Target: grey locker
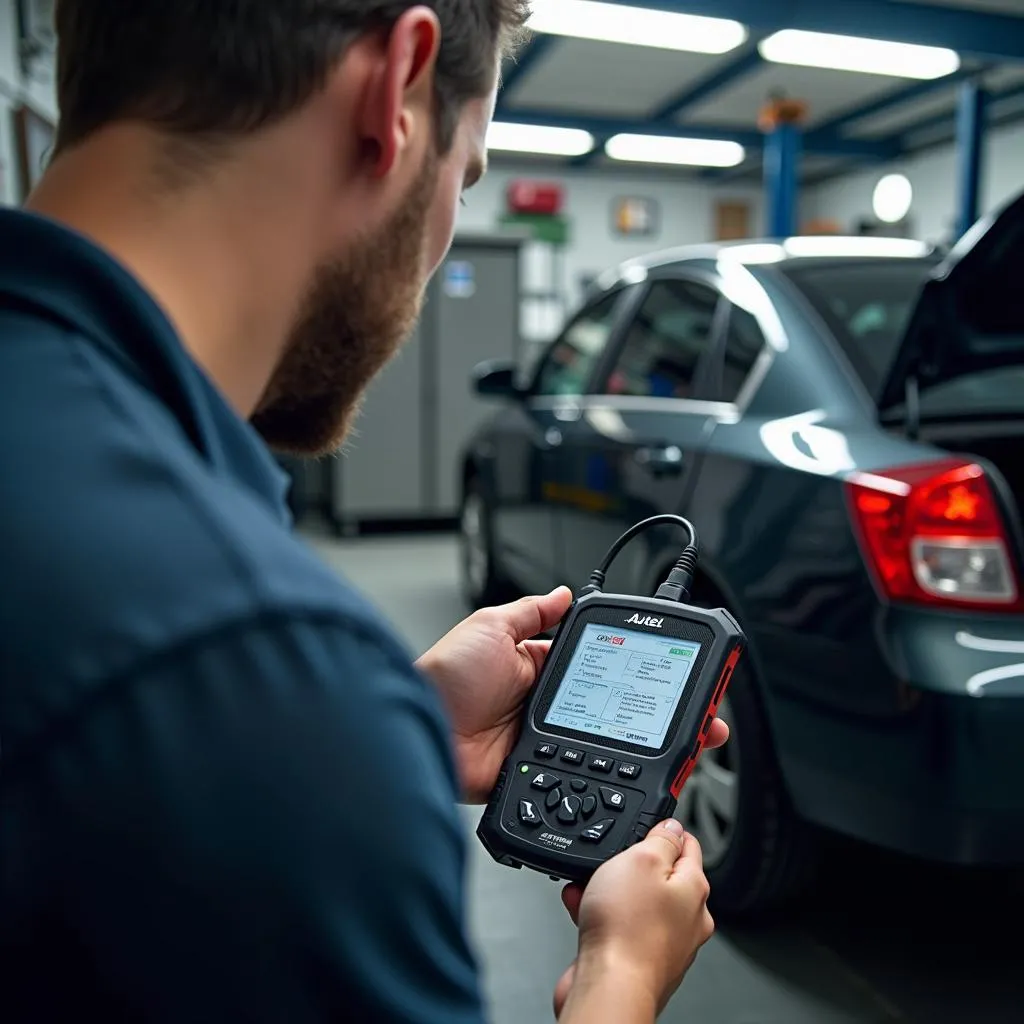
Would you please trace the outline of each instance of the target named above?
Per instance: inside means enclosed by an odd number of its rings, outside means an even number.
[[[448,517],[459,511],[458,464],[464,445],[476,428],[495,411],[495,403],[478,399],[469,386],[471,370],[483,359],[516,357],[519,337],[519,244],[496,240],[492,242],[462,242],[454,245],[447,263],[471,267],[471,289],[460,285],[449,287],[443,266],[434,286],[436,308],[432,329],[436,371],[432,398],[436,407],[434,450],[431,468],[433,477],[432,508],[436,516]]]
[[[335,515],[342,519],[381,518],[424,514],[425,473],[422,438],[424,391],[422,384],[422,348],[421,331],[418,327],[399,353],[378,375],[368,389],[362,409],[354,423],[343,449],[335,456],[333,504]]]
[[[519,334],[519,276],[520,238],[460,236],[429,286],[423,313],[412,338],[372,384],[344,447],[328,464],[332,478],[330,515],[344,530],[362,520],[438,519],[456,515],[458,502],[458,466],[462,448],[477,425],[494,411],[494,405],[480,400],[470,391],[470,371],[483,359],[517,357]]]

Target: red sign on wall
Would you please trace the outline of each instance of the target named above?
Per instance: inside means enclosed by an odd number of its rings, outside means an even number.
[[[564,189],[559,183],[534,181],[523,179],[516,179],[508,184],[506,196],[508,212],[516,214],[547,215],[554,215],[561,212],[564,200]]]

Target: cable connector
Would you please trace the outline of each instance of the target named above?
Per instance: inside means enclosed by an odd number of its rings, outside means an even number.
[[[591,574],[587,584],[579,590],[576,596],[577,600],[587,596],[593,593],[601,593],[606,579],[606,573],[600,569],[595,569]]]
[[[656,598],[682,603],[688,600],[698,559],[698,551],[695,545],[690,544],[684,550],[664,581],[658,588],[655,595]]]

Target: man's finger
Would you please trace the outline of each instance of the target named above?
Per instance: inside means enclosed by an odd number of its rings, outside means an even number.
[[[688,833],[684,833],[680,858],[681,861],[688,861],[698,870],[703,871],[703,863],[702,850],[698,841],[694,836]]]
[[[547,640],[528,640],[520,643],[519,646],[523,651],[529,655],[533,662],[537,675],[541,671],[550,649],[551,645],[551,641]]]
[[[730,733],[728,725],[721,719],[716,718],[713,722],[705,742],[705,749],[712,749],[723,746],[728,741]]]
[[[663,861],[667,872],[671,871],[684,850],[686,834],[682,824],[674,819],[669,819],[653,827],[644,840],[643,844],[654,850]]]
[[[583,891],[582,887],[574,883],[570,883],[563,888],[561,894],[562,902],[574,924],[578,926],[578,919],[580,907],[583,896]]]
[[[527,597],[492,610],[503,617],[516,643],[529,639],[554,627],[564,616],[572,601],[572,591],[567,587],[559,587],[546,596]]]

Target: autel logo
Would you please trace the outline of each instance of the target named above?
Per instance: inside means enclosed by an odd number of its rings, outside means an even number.
[[[653,628],[663,628],[664,619],[652,616],[642,616],[638,613],[634,613],[627,621],[628,624],[635,624],[644,625]]]

